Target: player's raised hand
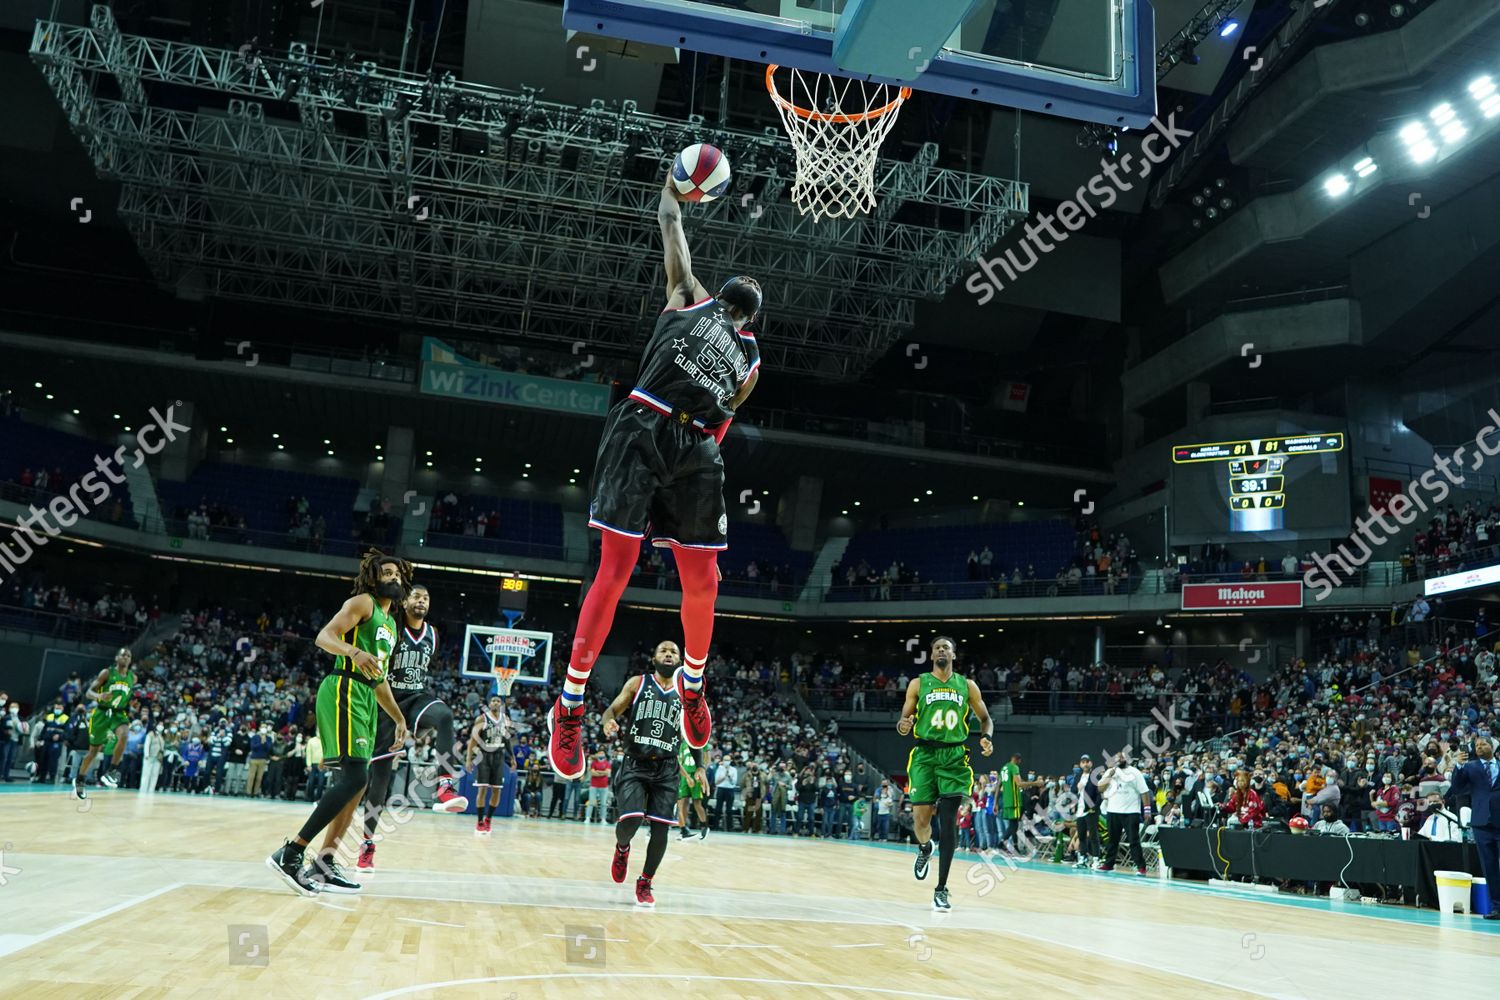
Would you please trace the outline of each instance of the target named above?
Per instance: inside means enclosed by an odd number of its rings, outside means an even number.
[[[980,737],[980,748],[983,756],[988,757],[992,755],[993,751],[993,745],[991,740],[987,737]]]
[[[910,717],[902,717],[898,722],[896,727],[899,734],[904,736],[910,734],[914,726],[914,719]]]
[[[618,732],[620,728],[618,723],[615,719],[611,718],[603,721],[603,733],[606,739],[612,739]]]
[[[366,650],[356,649],[349,659],[364,675],[373,679],[380,674],[380,661],[372,654]]]

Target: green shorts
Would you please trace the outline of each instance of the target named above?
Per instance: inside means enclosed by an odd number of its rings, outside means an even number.
[[[973,772],[970,763],[968,746],[961,744],[945,746],[916,746],[911,750],[908,760],[908,794],[913,805],[928,805],[936,803],[938,799],[956,796],[967,796],[972,792]]]
[[[678,799],[684,799],[689,798],[697,800],[703,798],[703,792],[702,787],[695,777],[692,781],[680,777],[677,795]]]
[[[376,755],[377,718],[380,711],[373,688],[347,675],[330,674],[321,681],[316,700],[316,721],[326,766],[335,766],[346,760],[369,760]]]
[[[89,737],[88,743],[92,747],[101,747],[111,740],[119,726],[128,726],[130,720],[124,713],[99,707],[91,710],[88,721]]]

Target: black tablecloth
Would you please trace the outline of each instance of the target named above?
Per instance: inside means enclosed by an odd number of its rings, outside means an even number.
[[[1434,870],[1466,871],[1480,876],[1479,856],[1472,844],[1378,838],[1325,836],[1213,828],[1162,828],[1157,833],[1165,865],[1175,871],[1212,873],[1220,877],[1227,874],[1302,881],[1399,886],[1414,891],[1421,905],[1437,908]]]

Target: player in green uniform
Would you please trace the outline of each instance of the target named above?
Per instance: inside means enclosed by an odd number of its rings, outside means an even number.
[[[403,747],[408,734],[406,721],[386,679],[386,662],[396,644],[397,626],[390,609],[401,602],[412,585],[412,566],[406,561],[371,550],[362,558],[352,595],[316,637],[317,646],[336,657],[333,671],[324,678],[317,692],[316,717],[325,765],[338,771],[299,834],[276,851],[265,861],[296,893],[310,896],[322,891],[357,893],[362,887],[346,877],[335,857],[337,846],[350,825],[367,784],[369,760],[375,754],[377,710],[384,710],[396,724],[392,752]],[[305,847],[325,828],[326,835],[317,860],[305,871],[302,866]]]
[[[86,799],[83,787],[84,778],[112,735],[114,739],[108,770],[101,774],[100,783],[107,787],[117,787],[119,780],[118,770],[126,745],[125,734],[129,724],[128,711],[137,676],[129,669],[133,656],[128,648],[121,648],[117,653],[113,665],[102,670],[86,693],[86,698],[98,700],[88,718],[88,750],[74,777],[73,794],[76,799]]]
[[[707,771],[701,764],[702,751],[695,751],[683,740],[678,747],[679,782],[677,806],[681,840],[689,839],[692,835],[688,825],[688,802],[692,802],[699,824],[697,830],[699,839],[705,839],[709,826],[703,800],[707,792]]]
[[[904,736],[914,733],[916,741],[908,759],[908,793],[913,806],[914,831],[920,849],[913,869],[917,880],[925,879],[930,862],[932,817],[936,810],[939,817],[939,880],[932,899],[935,911],[951,910],[947,880],[957,840],[957,816],[961,800],[971,794],[973,779],[967,744],[969,733],[968,714],[973,711],[983,727],[979,745],[984,756],[992,755],[993,724],[976,683],[953,673],[956,645],[953,639],[941,635],[932,641],[930,655],[933,668],[910,681],[897,731]]]

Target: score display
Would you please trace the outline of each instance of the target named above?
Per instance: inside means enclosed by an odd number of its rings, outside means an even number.
[[[1173,469],[1175,525],[1182,541],[1221,540],[1227,528],[1228,534],[1274,532],[1287,537],[1324,530],[1348,517],[1338,513],[1339,505],[1348,503],[1338,490],[1325,489],[1343,476],[1340,460],[1333,456],[1345,449],[1346,440],[1343,432],[1321,432],[1172,445],[1172,464],[1189,468]],[[1303,480],[1301,508],[1289,500],[1289,485]],[[1307,524],[1288,524],[1288,517],[1295,510]],[[1222,519],[1211,508],[1228,512],[1227,525]]]

